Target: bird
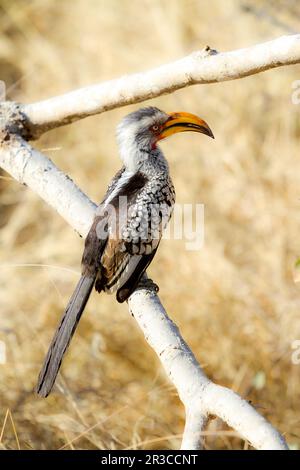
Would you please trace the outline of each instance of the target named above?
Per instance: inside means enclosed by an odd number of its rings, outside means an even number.
[[[93,223],[86,238],[82,259],[81,276],[65,310],[51,343],[38,378],[36,390],[39,396],[47,397],[52,389],[65,354],[94,286],[97,292],[116,293],[117,302],[123,303],[132,294],[156,253],[164,229],[170,219],[175,201],[175,190],[170,175],[168,162],[158,144],[162,140],[176,133],[190,131],[198,132],[214,138],[212,131],[206,122],[193,114],[185,112],[167,113],[155,107],[151,106],[139,109],[125,116],[117,126],[117,140],[120,156],[123,163],[122,167],[113,178],[102,201],[97,208]]]

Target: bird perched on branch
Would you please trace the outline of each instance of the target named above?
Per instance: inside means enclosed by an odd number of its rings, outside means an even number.
[[[213,138],[213,134],[206,122],[191,113],[174,113],[168,114],[154,107],[147,107],[127,115],[117,127],[117,137],[123,166],[111,182],[103,200],[97,209],[94,221],[86,239],[82,262],[82,275],[63,315],[52,341],[39,376],[37,388],[38,394],[45,397],[51,392],[64,355],[83,312],[93,287],[99,292],[116,292],[116,297],[119,302],[124,302],[136,288],[139,281],[156,253],[163,231],[171,216],[175,199],[175,191],[169,172],[169,166],[161,150],[157,145],[158,141],[179,132],[192,131],[203,133]]]

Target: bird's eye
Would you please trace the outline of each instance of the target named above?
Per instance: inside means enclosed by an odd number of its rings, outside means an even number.
[[[154,125],[150,128],[155,132],[157,132],[159,129],[159,125]]]

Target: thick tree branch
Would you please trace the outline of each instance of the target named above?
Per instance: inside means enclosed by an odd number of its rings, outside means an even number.
[[[163,365],[168,376],[175,386],[186,410],[186,422],[181,449],[200,449],[202,442],[202,431],[210,414],[219,417],[237,431],[257,449],[287,449],[286,444],[282,436],[246,401],[229,389],[215,384],[207,378],[193,354],[181,336],[177,327],[169,318],[156,293],[142,287],[134,292],[129,299],[129,307],[144,334],[147,341],[155,351]]]
[[[86,236],[94,218],[94,213],[97,206],[91,201],[87,197],[74,183],[71,178],[64,174],[54,165],[52,161],[31,146],[18,135],[11,135],[9,143],[0,144],[0,166],[22,184],[26,184],[61,215],[82,237]]]
[[[143,280],[140,286],[131,296],[128,302],[130,310],[144,334],[146,339],[158,356],[164,367],[167,374],[177,390],[186,410],[186,422],[181,449],[200,449],[202,445],[202,432],[210,414],[218,416],[235,429],[257,449],[287,449],[284,439],[257,411],[244,400],[230,390],[215,384],[207,378],[193,354],[182,338],[178,329],[168,316],[157,295],[153,283]],[[62,216],[82,236],[86,235],[91,224],[96,206],[92,203],[84,193],[45,156],[34,149],[20,137],[13,134],[8,141],[2,141],[0,148],[0,166],[13,176],[19,182],[25,184],[36,192]]]
[[[284,36],[272,41],[246,48],[223,53],[218,53],[208,47],[201,51],[195,52],[184,58],[148,71],[122,77],[118,79],[86,87],[43,101],[22,106],[22,109],[27,118],[27,122],[32,138],[36,138],[46,131],[92,115],[97,114],[123,106],[144,101],[189,86],[197,84],[205,84],[237,79],[241,78],[281,66],[300,63],[300,34]]]

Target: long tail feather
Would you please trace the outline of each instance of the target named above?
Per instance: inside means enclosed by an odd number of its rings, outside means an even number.
[[[79,281],[66,309],[63,315],[59,326],[56,331],[50,346],[38,379],[36,390],[39,395],[43,397],[47,397],[51,391],[55,381],[64,355],[72,338],[85,307],[96,279],[92,277],[82,276]]]

